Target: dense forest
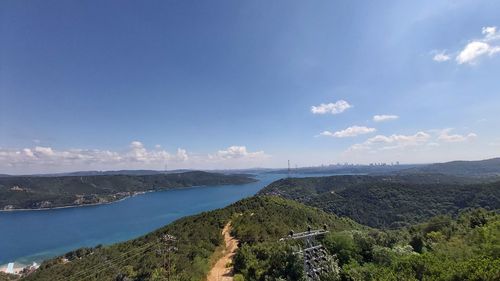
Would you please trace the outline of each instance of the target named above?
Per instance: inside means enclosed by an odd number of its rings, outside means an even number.
[[[477,179],[473,179],[435,174],[420,174],[416,175],[384,176],[368,176],[358,175],[304,178],[288,178],[279,180],[262,189],[259,194],[276,195],[301,202],[341,216],[347,216],[364,225],[381,228],[394,228],[411,225],[441,214],[457,215],[463,208],[485,208],[491,210],[500,209],[500,181],[494,182],[484,182]]]
[[[63,176],[53,177],[19,176],[0,177],[0,209],[36,209],[112,202],[133,195],[140,192],[197,186],[229,184],[242,184],[256,181],[247,175],[228,175],[196,171],[171,174],[137,175],[110,175],[88,176]]]
[[[221,230],[228,221],[232,221],[234,235],[245,245],[262,245],[270,242],[270,251],[275,251],[274,246],[279,246],[278,239],[287,235],[290,229],[302,230],[309,226],[320,227],[327,224],[330,229],[336,231],[365,229],[349,219],[339,217],[299,203],[276,197],[252,197],[238,202],[225,208],[181,219],[148,235],[123,243],[116,244],[112,246],[79,249],[64,256],[47,261],[42,264],[39,270],[24,279],[27,280],[165,280],[166,275],[175,276],[176,280],[203,280],[207,273],[214,255],[222,243]],[[166,271],[164,264],[165,260],[162,251],[168,245],[160,240],[164,234],[174,235],[177,239],[175,243],[176,250],[167,261],[170,266],[170,271]],[[269,256],[260,262],[258,266],[258,272],[268,272],[272,270]]]
[[[379,230],[362,226],[347,218],[342,218],[296,202],[272,196],[258,196],[243,200],[225,208],[182,219],[145,236],[126,242],[113,245],[79,249],[57,258],[44,262],[38,270],[22,280],[135,280],[204,280],[208,271],[222,244],[221,228],[230,220],[233,224],[233,234],[240,242],[240,248],[234,259],[235,280],[288,280],[292,281],[303,280],[302,272],[303,264],[300,256],[293,253],[294,245],[281,240],[290,230],[301,231],[308,227],[319,228],[326,224],[330,232],[319,239],[330,255],[331,271],[323,276],[322,280],[500,280],[500,215],[483,209],[474,209],[461,212],[456,218],[445,216],[433,217],[424,223],[395,230]],[[173,235],[178,239],[171,244],[161,241],[165,234]],[[175,252],[167,256],[164,250],[170,246],[175,245]]]
[[[221,231],[230,221],[232,236],[240,242],[232,263],[235,281],[305,281],[303,256],[297,250],[302,244],[296,240],[284,239],[291,231],[300,232],[310,228],[317,229],[326,227],[328,232],[319,236],[317,241],[323,245],[327,255],[322,266],[329,269],[319,279],[326,281],[391,280],[436,280],[449,281],[468,280],[487,281],[500,280],[500,182],[495,178],[469,178],[441,174],[410,173],[394,175],[358,175],[281,179],[264,188],[257,196],[242,200],[224,208],[180,219],[147,235],[119,244],[79,249],[44,262],[38,270],[21,278],[28,281],[89,280],[131,281],[162,280],[186,281],[205,280],[211,267],[221,255],[224,243]]]

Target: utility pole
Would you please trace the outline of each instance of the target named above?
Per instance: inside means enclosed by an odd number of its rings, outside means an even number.
[[[297,240],[302,242],[302,247],[294,253],[303,257],[304,275],[307,281],[319,280],[322,273],[328,273],[329,269],[327,262],[332,260],[323,245],[316,240],[316,237],[322,236],[329,232],[325,224],[324,229],[312,230],[309,225],[307,232],[295,233],[292,230],[287,237],[280,239],[280,241],[289,240]]]

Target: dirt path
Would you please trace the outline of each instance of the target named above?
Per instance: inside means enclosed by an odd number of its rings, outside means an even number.
[[[238,241],[230,235],[231,229],[231,224],[227,223],[222,232],[222,234],[224,237],[225,244],[225,248],[223,251],[223,256],[217,261],[208,274],[207,281],[232,281],[234,275],[232,266],[230,267],[226,267],[227,264],[231,262],[238,248]]]

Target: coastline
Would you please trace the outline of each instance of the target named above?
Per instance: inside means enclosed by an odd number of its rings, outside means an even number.
[[[209,187],[212,185],[192,185],[194,186],[178,187],[170,188],[156,189],[152,189],[144,191],[137,192],[135,193],[113,201],[96,203],[85,204],[77,205],[71,205],[54,207],[44,208],[33,208],[5,209],[0,209],[0,213],[5,212],[5,213],[12,212],[40,211],[46,211],[62,209],[75,208],[93,207],[94,206],[106,205],[120,202],[127,199],[131,198],[135,196],[142,195],[147,193],[156,192],[179,190],[193,188],[205,187]],[[247,184],[258,181],[260,181],[254,178],[255,180],[248,183],[243,183],[239,185]],[[232,185],[230,184],[222,184],[225,185]]]
[[[138,195],[145,194],[151,192],[162,191],[160,190],[150,190],[142,192],[134,193],[136,194],[126,196],[117,200],[106,202],[95,203],[76,205],[61,206],[57,207],[43,208],[13,209],[9,209],[5,210],[5,209],[0,210],[0,212],[12,212],[39,211],[45,211],[63,209],[73,208],[88,207],[104,205],[116,203],[130,198]]]
[[[156,201],[154,209],[160,208],[163,211],[154,212],[162,215],[158,217],[152,217],[157,221],[162,220],[161,224],[156,223],[155,221],[151,222],[150,219],[144,220],[146,228],[151,224],[155,225],[152,229],[145,232],[141,230],[141,226],[133,225],[140,231],[132,236],[125,235],[121,232],[117,232],[113,228],[111,232],[115,238],[107,240],[107,238],[103,240],[98,232],[99,236],[93,237],[91,242],[85,245],[71,241],[72,244],[63,245],[59,244],[50,245],[45,248],[21,253],[14,255],[5,256],[2,263],[15,262],[17,268],[18,264],[29,265],[34,261],[40,264],[44,261],[82,247],[92,247],[99,244],[106,245],[128,240],[137,237],[180,218],[216,208],[220,208],[236,200],[246,197],[241,197],[242,194],[250,193],[253,194],[265,186],[267,181],[257,177],[257,180],[247,183],[239,185],[230,184],[226,185],[201,185],[181,187],[166,189],[151,190],[142,193],[146,196],[133,198],[129,201],[139,202],[134,205],[148,204],[151,200]],[[193,210],[186,212],[168,207],[171,201],[179,201],[174,198],[181,198],[186,191],[193,195],[201,194],[219,194],[223,196],[227,196],[231,202],[217,201],[213,201],[214,204],[192,207]],[[6,213],[0,213],[0,218],[2,215],[11,217],[11,220],[17,220],[17,216],[23,216],[31,214],[35,216],[46,214],[47,218],[53,218],[52,213],[48,212],[23,212],[12,213],[13,217]],[[108,207],[101,208],[88,208],[96,212],[106,212]],[[53,212],[54,217],[64,216],[64,210]],[[86,209],[73,209],[68,212],[87,213]],[[60,209],[82,207],[86,207],[91,205],[84,205],[82,206],[71,206],[57,207]],[[110,206],[118,206],[119,209],[126,208],[120,206],[128,206],[128,202]],[[135,196],[132,196],[115,201],[102,204],[109,204],[124,200]],[[25,211],[35,210],[38,211],[52,210],[51,209],[29,209]],[[156,198],[163,198],[167,203],[163,205],[163,201]],[[9,212],[14,212],[19,210],[12,210]],[[187,199],[196,201],[198,199]],[[110,207],[114,210],[116,207]],[[130,232],[130,229],[125,232]],[[59,239],[56,236],[55,240]],[[197,210],[193,212],[190,211]]]

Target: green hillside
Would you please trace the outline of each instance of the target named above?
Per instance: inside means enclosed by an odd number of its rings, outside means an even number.
[[[442,174],[451,175],[473,177],[496,177],[500,176],[500,158],[493,158],[491,159],[482,160],[474,161],[455,161],[425,165],[403,170],[395,173],[404,174],[411,174],[434,173],[438,173]]]
[[[274,280],[285,280],[294,281],[303,280],[301,257],[293,254],[292,245],[278,240],[286,235],[290,229],[303,230],[309,225],[315,228],[327,224],[330,231],[321,241],[329,253],[335,257],[331,262],[332,272],[320,280],[395,280],[478,280],[491,281],[500,279],[500,215],[480,208],[460,213],[456,219],[446,216],[434,217],[424,223],[401,229],[385,231],[363,227],[346,218],[340,218],[311,207],[277,197],[261,196],[243,200],[225,208],[182,219],[140,238],[110,246],[82,249],[66,254],[67,262],[60,257],[44,262],[39,270],[23,279],[31,281],[40,280],[127,280],[131,281],[154,280],[204,280],[214,256],[222,243],[221,229],[230,220],[233,225],[233,235],[240,240],[240,248],[234,258],[235,280],[259,281]],[[158,242],[166,233],[177,236],[178,240],[174,245],[178,249],[169,257],[164,258],[161,251],[168,247]],[[163,264],[169,265],[170,272],[164,269]]]
[[[374,230],[368,232],[346,231],[329,234],[325,239],[324,243],[329,251],[337,255],[340,269],[337,275],[325,280],[357,280],[380,281],[423,280],[462,281],[466,280],[487,281],[500,280],[500,216],[492,212],[488,212],[483,209],[476,209],[461,213],[456,220],[446,215],[435,217],[422,224],[394,231],[383,232]]]
[[[276,195],[314,206],[335,214],[349,217],[362,224],[374,227],[392,228],[419,223],[436,215],[443,214],[457,215],[461,209],[482,207],[493,210],[500,208],[500,182],[482,182],[465,178],[436,175],[424,174],[420,175],[394,176],[340,176],[305,178],[290,178],[278,180],[261,190],[259,194]]]
[[[139,192],[196,186],[230,184],[242,184],[255,181],[256,180],[244,175],[228,175],[196,171],[171,174],[139,175],[110,175],[88,176],[69,176],[47,177],[23,176],[0,177],[0,209],[34,209],[84,205],[116,201]]]
[[[61,257],[44,262],[38,271],[23,280],[45,280],[50,281],[65,280],[164,280],[166,273],[162,268],[163,256],[157,252],[166,246],[159,242],[163,234],[174,235],[178,240],[176,244],[177,252],[171,257],[172,273],[179,280],[203,280],[209,269],[210,260],[217,247],[223,243],[221,234],[221,230],[228,221],[232,221],[234,235],[244,244],[251,245],[270,245],[270,250],[279,249],[278,239],[287,235],[290,229],[303,230],[309,225],[316,227],[321,227],[326,223],[332,231],[340,231],[364,228],[348,219],[341,218],[302,204],[276,197],[252,197],[238,202],[225,208],[181,219],[154,232],[134,240],[109,246],[78,250],[65,255],[69,262],[64,262]],[[260,256],[262,263],[269,262],[270,256]],[[266,271],[266,266],[260,265],[259,270]]]

